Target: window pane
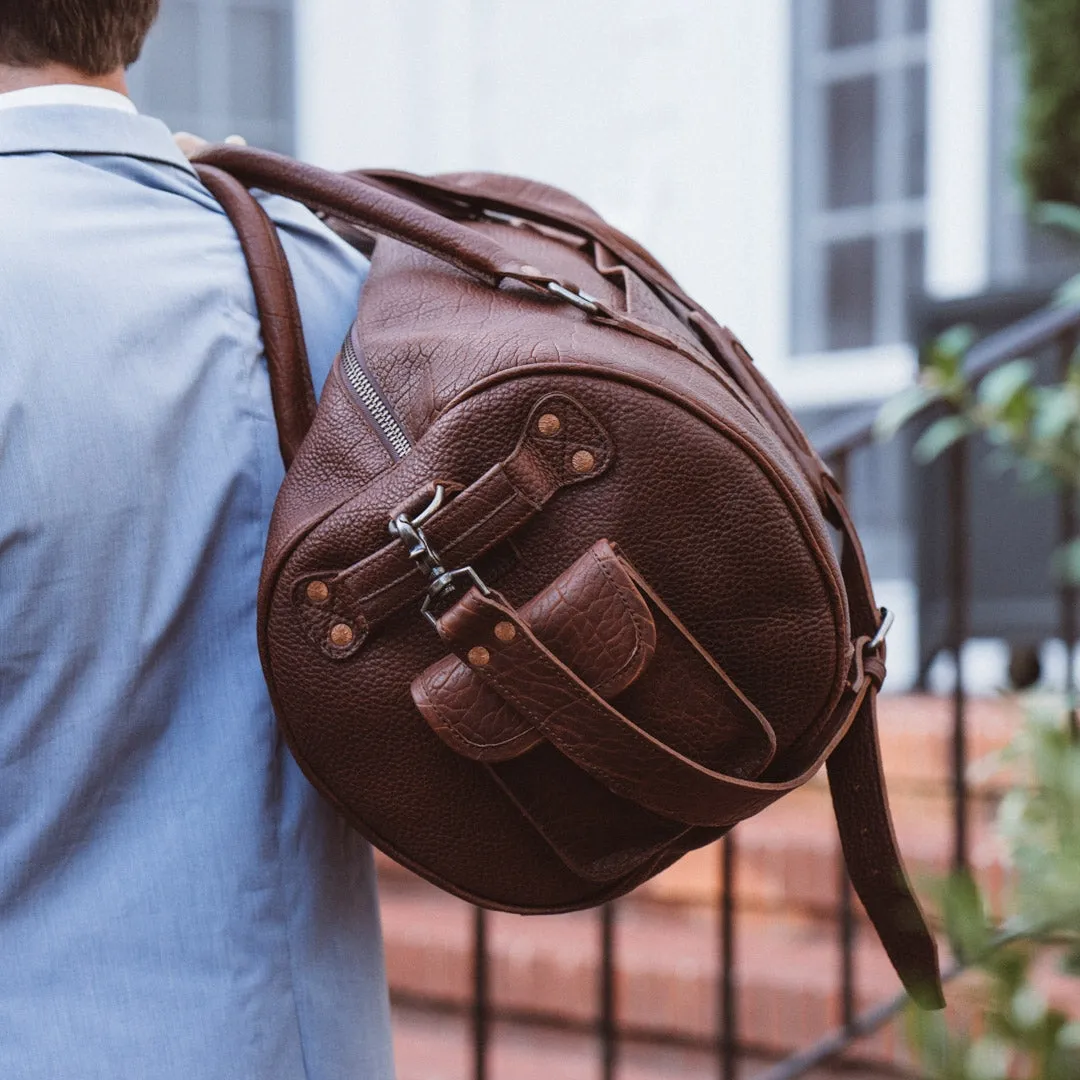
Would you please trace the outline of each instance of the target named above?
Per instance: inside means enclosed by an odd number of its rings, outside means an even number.
[[[921,230],[906,233],[904,237],[904,268],[906,313],[904,323],[906,336],[910,336],[911,325],[909,315],[925,299],[925,233]]]
[[[287,69],[286,35],[289,29],[286,17],[280,12],[241,9],[230,13],[231,68],[230,73],[231,111],[237,120],[282,120],[288,107],[288,88],[290,73]]]
[[[908,6],[906,24],[906,31],[911,32],[922,32],[926,30],[928,25],[927,14],[927,0],[908,0]]]
[[[906,68],[905,79],[904,121],[906,130],[905,148],[906,172],[904,190],[908,197],[922,197],[926,190],[926,146],[927,76],[925,64]]]
[[[1029,276],[1042,283],[1059,281],[1075,272],[1080,250],[1080,242],[1062,230],[1035,226],[1029,222],[1025,222],[1026,258]]]
[[[828,44],[830,48],[839,48],[867,42],[873,40],[877,32],[877,21],[876,16],[877,0],[831,0],[830,7]]]
[[[828,144],[825,149],[828,165],[827,198],[830,209],[871,203],[874,192],[874,160],[877,101],[877,81],[872,75],[830,84],[827,92]]]
[[[174,116],[188,116],[199,108],[197,65],[198,12],[196,5],[177,0],[163,6],[159,17],[147,40],[139,66],[145,80],[140,108],[171,122]]]
[[[828,329],[828,349],[837,349],[863,347],[873,343],[875,272],[875,243],[870,238],[836,243],[829,246],[827,255]]]

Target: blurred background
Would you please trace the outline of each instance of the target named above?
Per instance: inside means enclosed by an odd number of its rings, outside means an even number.
[[[1010,0],[581,0],[548,0],[543,4],[489,0],[164,0],[163,14],[131,82],[142,109],[212,139],[238,131],[251,142],[331,167],[391,166],[423,172],[481,169],[523,174],[567,188],[647,245],[704,306],[735,330],[812,434],[852,407],[882,400],[913,381],[919,340],[941,301],[971,300],[948,309],[949,318],[971,318],[1009,292],[1010,312],[1035,308],[1076,263],[1076,248],[1028,224],[1015,164],[1020,94]],[[918,547],[907,448],[896,442],[860,459],[848,482],[881,600],[899,615],[890,644],[890,690],[905,689],[932,671],[937,640],[920,641]],[[1001,677],[1006,653],[975,641],[968,678],[985,687]]]
[[[163,0],[163,14],[130,81],[138,105],[179,128],[214,139],[232,135],[333,168],[383,166],[430,172],[482,169],[527,175],[568,189],[651,249],[694,297],[738,334],[846,482],[881,602],[896,613],[880,727],[898,835],[915,878],[968,867],[997,905],[1013,871],[991,825],[998,802],[1017,778],[968,773],[967,762],[1004,747],[1021,726],[1017,702],[992,696],[1009,679],[1068,687],[1078,623],[1076,587],[1050,573],[1054,547],[1077,534],[1076,478],[1060,498],[1020,495],[1014,478],[986,468],[987,448],[976,439],[925,468],[910,453],[925,415],[889,443],[872,438],[880,404],[915,384],[933,338],[951,324],[970,323],[982,341],[981,372],[1029,354],[1051,380],[1064,373],[1080,336],[1080,310],[1049,307],[1057,285],[1080,269],[1077,242],[1034,225],[1019,163],[1030,96],[1017,26],[1021,9],[1043,26],[1042,53],[1058,56],[1040,91],[1065,109],[1042,120],[1049,170],[1080,178],[1080,44],[1079,0],[369,0]],[[840,865],[826,786],[816,780],[712,847],[692,854],[613,909],[543,920],[478,914],[381,860],[383,911],[402,1080],[534,1080],[825,1076],[802,1051],[839,1027],[854,1076],[914,1075],[896,1027],[857,1042],[859,1011],[887,1000],[898,985],[863,920]],[[1063,195],[1037,193],[1080,203],[1080,179]],[[1080,1017],[1080,982],[1068,999]]]

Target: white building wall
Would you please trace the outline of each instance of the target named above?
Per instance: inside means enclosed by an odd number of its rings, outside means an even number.
[[[543,4],[489,0],[301,0],[297,7],[299,48],[299,152],[308,160],[334,167],[393,166],[428,172],[475,168],[529,175],[571,190],[655,252],[693,296],[739,333],[767,372],[775,373],[787,349],[789,174],[788,0],[548,0]]]
[[[978,294],[989,284],[991,141],[991,80],[993,68],[993,0],[932,0],[929,13],[928,217],[926,283],[930,294],[942,299]]]

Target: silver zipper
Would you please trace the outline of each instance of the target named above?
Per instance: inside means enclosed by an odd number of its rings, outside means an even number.
[[[406,432],[398,421],[380,390],[361,362],[349,334],[346,338],[341,351],[343,371],[349,384],[373,423],[396,458],[400,459],[411,451],[412,444]]]

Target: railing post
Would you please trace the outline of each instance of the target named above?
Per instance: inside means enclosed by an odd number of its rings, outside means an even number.
[[[487,912],[477,906],[474,910],[473,992],[473,1028],[474,1080],[488,1080],[488,1056],[490,1032],[489,970],[487,931]]]
[[[953,869],[959,873],[968,868],[968,815],[966,765],[967,759],[966,730],[966,692],[963,673],[963,649],[967,634],[970,585],[969,516],[967,502],[968,449],[966,440],[960,440],[948,451],[949,533],[948,538],[949,598],[950,610],[949,639],[955,662],[955,685],[953,694],[952,779],[954,814]]]
[[[736,1080],[738,1050],[735,975],[735,875],[736,845],[733,833],[729,832],[720,842],[720,887],[718,933],[720,956],[718,987],[718,1036],[717,1043],[719,1080]]]
[[[614,1080],[617,1066],[618,1035],[616,1015],[616,995],[615,988],[616,970],[614,936],[615,908],[613,903],[606,903],[600,910],[601,948],[599,1022],[602,1056],[602,1080]]]
[[[1069,730],[1075,740],[1078,735],[1078,721],[1074,669],[1074,658],[1077,634],[1076,617],[1077,590],[1072,581],[1071,573],[1067,573],[1059,587],[1059,629],[1065,652],[1065,668],[1064,689],[1067,703]],[[1077,541],[1076,489],[1066,484],[1062,490],[1059,502],[1059,538],[1062,545]],[[1062,381],[1067,378],[1077,344],[1076,330],[1070,330],[1063,334],[1059,340],[1058,363],[1058,376]]]

